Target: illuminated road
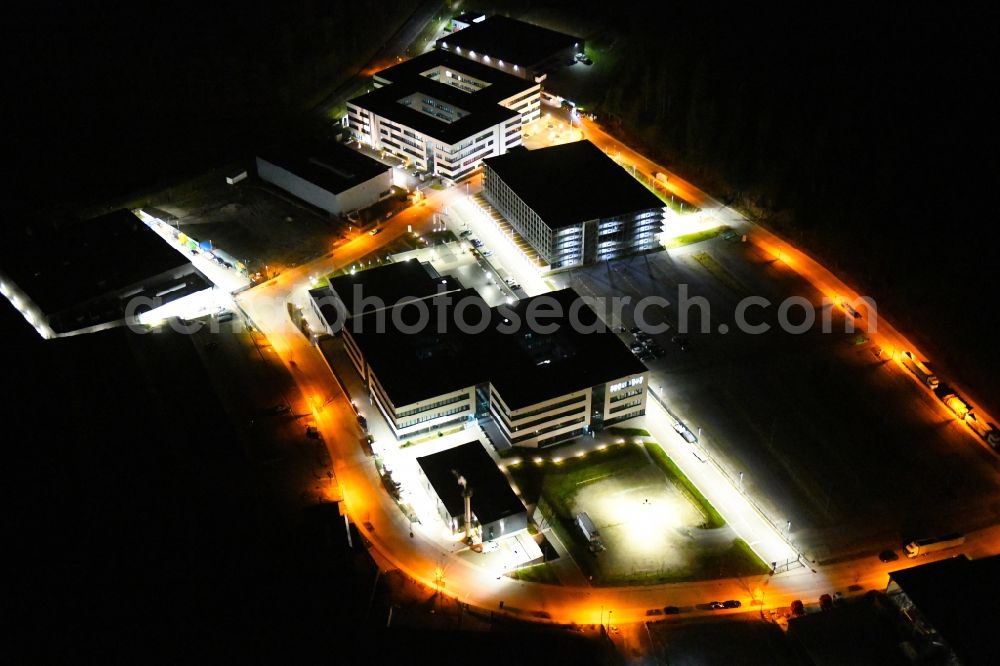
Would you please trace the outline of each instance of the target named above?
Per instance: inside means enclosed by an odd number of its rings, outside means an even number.
[[[376,236],[361,234],[332,253],[313,262],[286,271],[274,279],[239,295],[237,299],[254,323],[266,334],[294,377],[330,449],[336,475],[334,495],[343,499],[352,519],[373,545],[373,555],[386,567],[395,567],[431,588],[439,584],[444,592],[462,601],[487,610],[503,610],[515,617],[563,622],[598,623],[602,613],[613,609],[616,623],[647,620],[646,611],[668,605],[686,607],[718,599],[741,599],[746,609],[787,607],[794,598],[814,603],[820,594],[838,591],[885,588],[889,569],[906,567],[906,561],[885,565],[871,557],[813,570],[803,566],[778,575],[640,587],[608,588],[575,588],[518,582],[458,557],[417,524],[411,539],[409,522],[384,489],[373,464],[359,444],[360,435],[353,410],[322,357],[288,319],[286,301],[304,304],[310,275],[320,275],[350,265],[405,233],[408,223],[419,233],[431,228],[431,213],[458,205],[465,192],[463,187],[431,193],[424,205],[409,208],[384,225],[384,231]],[[659,407],[651,405],[648,420],[649,429],[728,521],[760,553],[777,557],[788,547],[723,478],[712,479],[713,467],[700,462],[684,449],[689,445],[673,431]],[[1000,528],[970,535],[964,551],[973,556],[1000,551]],[[763,600],[763,606],[751,605],[752,600]]]
[[[330,450],[336,476],[330,494],[343,500],[353,521],[372,543],[372,552],[382,566],[399,568],[410,577],[476,607],[503,612],[522,619],[595,624],[613,610],[616,623],[648,620],[647,611],[669,605],[689,607],[719,599],[740,599],[744,605],[740,611],[717,611],[713,614],[785,608],[796,598],[812,604],[824,593],[885,589],[888,571],[955,555],[952,550],[915,560],[883,564],[871,556],[814,569],[804,565],[776,575],[642,587],[576,588],[518,582],[459,556],[419,524],[413,527],[385,490],[372,461],[364,455],[354,411],[323,358],[290,322],[285,303],[305,305],[311,276],[320,276],[353,264],[407,232],[407,224],[420,234],[432,227],[432,212],[444,213],[453,231],[471,227],[505,268],[532,295],[548,290],[545,280],[531,271],[465,196],[468,190],[465,185],[441,191],[428,190],[425,204],[407,209],[385,223],[379,236],[363,233],[314,262],[286,270],[275,278],[236,297],[255,325],[269,337],[274,349],[291,372]],[[779,533],[749,505],[719,470],[691,455],[690,445],[672,430],[669,417],[652,401],[647,416],[647,428],[736,531],[768,562],[795,557]],[[666,190],[710,213],[723,224],[750,229],[749,240],[831,298],[855,299],[858,294],[810,258],[676,175],[668,174]],[[668,171],[622,145],[593,122],[583,120],[582,135],[628,166],[649,174]],[[970,534],[962,551],[975,558],[1000,551],[1000,526]],[[874,341],[898,359],[899,350],[918,350],[882,318]]]
[[[746,230],[748,240],[785,267],[811,284],[818,292],[835,302],[858,303],[861,294],[807,254],[771,232],[755,224],[733,208],[723,204],[689,182],[624,145],[618,140],[608,134],[595,122],[583,118],[577,121],[583,138],[588,139],[626,167],[633,167],[648,176],[658,172],[668,175],[666,183],[661,183],[667,191],[700,208],[706,217],[736,229]],[[887,356],[895,360],[899,371],[909,376],[909,372],[901,364],[900,353],[908,350],[922,360],[928,358],[914,343],[899,332],[883,314],[878,314],[877,331],[869,336],[874,343],[882,348]],[[997,418],[982,410],[983,401],[977,399],[957,378],[949,377],[945,380],[974,405],[980,421],[998,423]],[[979,445],[988,448],[987,444],[966,426],[956,420],[953,413],[942,403],[938,402],[940,413],[955,420],[955,425]],[[862,316],[857,322],[857,330],[866,330],[868,323],[867,307],[854,306]],[[562,122],[568,121],[568,113],[562,110],[548,109],[552,116]]]

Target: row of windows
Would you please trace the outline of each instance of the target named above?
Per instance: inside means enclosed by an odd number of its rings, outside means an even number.
[[[613,414],[617,412],[620,412],[631,407],[638,406],[642,404],[642,399],[636,399],[620,405],[614,407],[609,410],[609,413]]]
[[[402,429],[428,421],[464,412],[469,411],[470,407],[468,404],[466,404],[438,413],[430,414],[426,414],[418,418],[400,422],[397,424],[397,428]]]
[[[434,403],[422,406],[415,409],[407,410],[396,414],[397,418],[401,418],[441,407],[445,405],[468,399],[468,394],[462,393],[446,399],[438,401]]]
[[[641,394],[643,390],[642,387],[639,387],[634,389],[611,397],[609,401],[611,403],[619,402],[633,396]]]
[[[586,399],[586,394],[581,394],[559,402],[555,403],[527,412],[518,414],[512,417],[513,420],[516,420],[533,416],[554,410],[577,403]],[[504,415],[511,419],[510,413],[503,405],[502,401],[497,393],[493,390],[493,396],[497,398],[497,401],[501,408]]]
[[[543,447],[548,445],[557,443],[576,437],[585,433],[587,428],[583,428],[578,428],[570,432],[562,433],[555,436],[538,440],[538,447]]]
[[[491,170],[487,175],[485,193],[488,199],[511,224],[515,230],[529,242],[536,251],[548,258],[552,249],[553,232],[544,224],[539,216],[529,207]]]
[[[606,426],[633,418],[644,414],[644,410],[636,410],[638,411],[631,412],[613,417],[608,418],[604,420],[604,425]]]
[[[512,432],[517,432],[537,426],[550,421],[572,415],[581,413],[586,410],[586,405],[582,405],[557,414],[553,414],[518,425],[514,427]]]
[[[511,443],[517,443],[525,441],[546,433],[550,432],[572,425],[585,422],[587,417],[581,416],[571,420],[540,429],[532,433],[515,437],[511,439]]]

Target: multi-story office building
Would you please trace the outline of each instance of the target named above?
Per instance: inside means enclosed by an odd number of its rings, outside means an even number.
[[[479,166],[483,158],[501,155],[522,143],[522,126],[540,116],[540,86],[473,61],[442,51],[432,51],[378,73],[373,80],[376,90],[348,101],[348,120],[353,134],[363,142],[378,150],[385,150],[409,161],[422,171],[456,181],[469,177]]]
[[[499,15],[495,15],[481,20],[461,23],[465,28],[439,39],[436,43],[438,49],[451,52],[526,79],[541,82],[549,70],[574,63],[576,54],[584,51],[584,39]]]
[[[659,234],[663,229],[664,203],[593,144],[586,140],[530,151],[520,151],[484,161],[484,196],[552,269],[604,261],[656,248]]]
[[[596,313],[570,288],[522,300],[512,307],[494,311],[494,329],[501,329],[507,320],[523,323],[515,331],[494,334],[490,347],[497,361],[489,374],[490,411],[504,439],[513,446],[544,447],[645,414],[648,371],[614,333],[602,329]],[[553,331],[541,332],[526,324],[532,312],[540,308],[542,298],[546,307],[554,308],[555,315],[544,320],[556,324]]]
[[[371,292],[391,293],[407,292],[403,301],[386,308],[350,306],[358,300],[346,292],[343,301],[347,310],[360,313],[348,318],[342,328],[346,350],[396,437],[402,439],[467,421],[493,417],[503,444],[530,447],[547,446],[645,414],[648,371],[614,333],[604,330],[596,314],[571,288],[522,300],[515,305],[490,308],[473,289],[464,289],[452,278],[427,278],[426,283],[411,271],[390,266],[364,271],[353,276],[352,289],[357,288],[359,279],[375,284]],[[532,326],[532,314],[545,307],[544,327]],[[327,322],[336,316],[328,302],[318,309]],[[439,284],[441,291],[428,295],[430,283]],[[339,292],[348,284],[331,282],[331,288]],[[314,302],[323,297],[319,290],[313,292]],[[397,280],[406,280],[406,285],[391,287]]]

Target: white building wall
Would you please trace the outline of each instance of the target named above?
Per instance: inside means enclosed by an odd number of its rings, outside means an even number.
[[[603,416],[604,422],[625,420],[645,413],[648,393],[648,372],[638,373],[607,383],[604,393]]]
[[[582,429],[590,427],[592,407],[591,403],[592,389],[589,388],[569,393],[519,409],[511,410],[495,388],[490,384],[490,409],[498,426],[507,438],[516,446],[531,447],[538,447],[544,439],[547,445],[557,443],[562,436],[570,437]]]
[[[386,165],[386,171],[371,179],[339,194],[334,193],[258,156],[256,160],[259,176],[264,180],[319,208],[335,214],[366,207],[375,203],[391,189],[391,169]]]

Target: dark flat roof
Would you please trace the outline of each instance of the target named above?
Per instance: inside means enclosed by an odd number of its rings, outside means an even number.
[[[470,10],[466,10],[457,15],[452,18],[455,20],[467,23],[473,23],[475,20],[485,16],[482,12],[479,12]]]
[[[444,50],[433,50],[376,73],[376,77],[395,83],[434,81],[421,74],[436,67],[445,67],[491,84],[475,92],[469,93],[458,91],[461,96],[455,99],[465,99],[473,97],[479,102],[496,103],[538,86],[538,84]],[[457,101],[456,106],[463,107]]]
[[[430,275],[424,265],[415,259],[388,264],[329,279],[329,289],[335,292],[345,306],[347,316],[353,316],[379,309],[370,299],[375,298],[390,307],[404,300],[429,296],[441,291],[451,291],[461,287],[454,279],[447,276],[435,278]],[[328,322],[332,325],[334,320],[328,318]],[[312,291],[321,293],[322,289]]]
[[[548,58],[557,52],[583,42],[581,38],[503,16],[494,15],[481,22],[441,38],[436,42],[437,48],[442,49],[442,43],[446,43],[449,50],[459,46],[464,51],[472,50],[478,55],[487,55],[505,62],[529,67]]]
[[[526,511],[524,505],[511,488],[506,478],[480,442],[474,441],[430,455],[416,458],[417,463],[452,517],[464,516],[464,498],[456,475],[462,475],[473,492],[471,499],[472,511],[481,524],[488,524]]]
[[[191,265],[186,257],[167,243],[128,209],[120,209],[98,217],[56,228],[49,228],[22,238],[13,238],[9,235],[0,246],[0,267],[46,315],[57,313],[169,271]]]
[[[588,220],[604,218],[665,206],[661,200],[587,139],[575,142],[533,150],[512,151],[504,155],[485,159],[484,164],[491,168],[549,227],[554,229]]]
[[[418,75],[380,88],[349,101],[353,104],[389,120],[413,129],[448,145],[452,145],[505,121],[520,116],[519,112],[501,106],[494,101],[492,96],[481,96],[481,92],[467,93],[452,86]],[[397,102],[414,93],[420,93],[467,111],[468,115],[451,123],[444,122]]]
[[[261,158],[294,174],[334,194],[338,194],[369,180],[391,169],[391,167],[338,143],[329,142],[316,145],[302,145],[263,150],[260,154]]]
[[[489,309],[475,290],[464,289],[426,300],[431,318],[422,332],[401,331],[393,324],[391,313],[383,312],[384,332],[378,332],[374,313],[365,314],[360,321],[361,331],[355,332],[355,321],[347,322],[353,337],[394,405],[399,407],[489,381],[495,386],[509,408],[518,409],[555,397],[646,371],[645,367],[613,332],[578,332],[569,323],[570,306],[580,297],[571,288],[521,300],[507,311],[500,308]],[[551,298],[553,307],[560,308],[563,316],[539,318],[542,324],[553,322],[558,325],[554,332],[545,334],[530,332],[525,324],[528,307],[544,298]],[[480,331],[463,331],[456,323],[456,309],[463,307],[464,320],[475,326],[480,320],[477,311],[488,312],[490,324]],[[597,314],[585,304],[576,315],[583,328],[593,327],[598,321]],[[512,310],[522,325],[514,332],[504,330],[504,319]],[[417,311],[404,305],[401,320],[405,325],[417,322]],[[437,313],[448,323],[444,332],[437,332]]]
[[[459,330],[453,323],[456,303],[464,299],[488,312],[488,307],[475,290],[465,289],[443,295],[429,297],[421,303],[429,309],[430,317],[426,327],[417,333],[394,325],[393,313],[388,311],[368,313],[347,323],[348,329],[394,406],[399,407],[481,383],[487,379],[487,366],[478,357],[477,335]],[[399,305],[398,319],[407,327],[419,321],[416,306]],[[443,332],[438,332],[436,324],[439,311],[449,322]],[[380,327],[379,319],[386,323]]]
[[[1000,589],[1000,555],[971,561],[964,555],[890,573],[890,578],[899,585],[929,623],[940,633],[963,662],[970,664],[1000,664],[1000,647],[995,638],[995,623],[1000,614],[1000,605],[996,591]]]
[[[569,288],[521,300],[510,308],[524,323],[529,306],[549,297],[562,309],[562,317],[540,319],[541,323],[556,322],[559,326],[555,332],[546,334],[532,332],[523,325],[518,332],[509,334],[495,333],[491,345],[495,361],[491,366],[489,379],[509,408],[518,409],[561,395],[646,371],[646,366],[629,350],[618,336],[609,330],[601,332],[581,332],[570,325],[570,306],[581,297],[572,289]],[[585,304],[575,316],[585,330],[599,323],[598,315]],[[503,314],[498,310],[494,312],[496,326],[502,324]]]

